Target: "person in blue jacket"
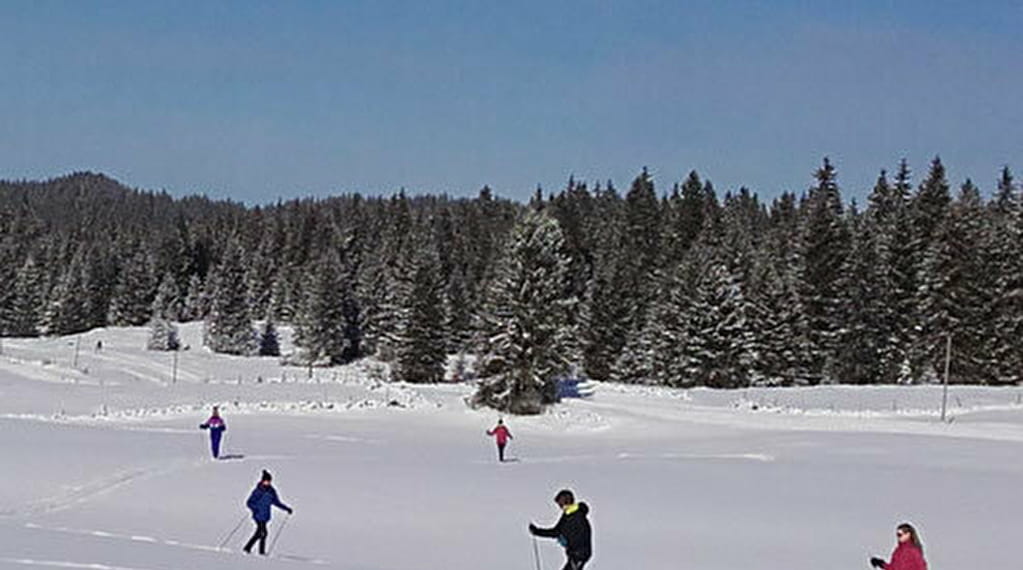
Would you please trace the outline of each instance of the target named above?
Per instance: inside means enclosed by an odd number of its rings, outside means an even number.
[[[220,446],[223,433],[226,429],[226,424],[220,416],[218,407],[214,406],[211,417],[204,423],[199,425],[199,429],[209,430],[210,434],[211,449],[213,458],[218,460],[220,452]]]
[[[259,544],[259,554],[266,555],[265,546],[268,533],[267,525],[271,518],[271,506],[275,506],[287,512],[290,516],[294,510],[280,501],[276,491],[271,484],[272,475],[264,469],[260,481],[250,495],[247,501],[247,506],[252,512],[256,527],[255,532],[243,549],[246,553],[250,553],[252,548],[258,540]]]

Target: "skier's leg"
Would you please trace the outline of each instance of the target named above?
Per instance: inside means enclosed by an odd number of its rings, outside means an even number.
[[[219,457],[220,446],[222,433],[219,430],[211,432],[211,449],[214,460]]]
[[[582,570],[587,561],[575,560],[569,557],[566,562],[562,570]]]
[[[261,533],[259,541],[259,552],[262,556],[266,554],[266,540],[268,535],[267,524],[266,522],[262,522],[260,528]]]
[[[261,534],[261,529],[265,528],[265,523],[260,522],[256,521],[256,528],[255,532],[243,548],[246,553],[250,553],[252,548],[259,539]]]
[[[505,445],[499,443],[498,448],[499,461],[502,462],[504,461],[504,455]]]

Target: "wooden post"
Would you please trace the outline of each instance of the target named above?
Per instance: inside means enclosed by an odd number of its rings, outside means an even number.
[[[176,384],[176,380],[178,365],[178,351],[176,348],[173,352],[173,357],[172,380],[172,384]]]
[[[942,422],[945,422],[946,418],[948,387],[950,368],[950,360],[951,350],[952,334],[950,333],[947,337],[945,371],[943,393],[941,417]]]

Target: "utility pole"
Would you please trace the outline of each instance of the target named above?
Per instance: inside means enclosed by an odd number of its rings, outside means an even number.
[[[950,367],[952,335],[950,332],[947,337],[946,350],[945,375],[944,379],[943,396],[942,402],[941,421],[945,423],[946,417],[948,387]]]

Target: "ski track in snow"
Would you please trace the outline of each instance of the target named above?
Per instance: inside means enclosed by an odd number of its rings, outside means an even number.
[[[28,566],[39,566],[63,568],[70,568],[96,570],[152,570],[152,569],[141,567],[134,567],[116,566],[99,563],[86,563],[56,560],[40,560],[25,558],[0,558],[0,562]]]
[[[5,516],[36,515],[55,512],[76,506],[113,491],[135,481],[163,475],[174,471],[201,466],[208,461],[204,460],[177,461],[166,467],[149,469],[143,468],[137,468],[125,470],[83,484],[71,486],[67,492],[58,495],[37,500],[29,503],[25,507],[6,510],[1,514]]]
[[[92,529],[78,529],[61,526],[50,527],[34,523],[25,523],[24,527],[29,529],[55,533],[67,534],[113,540],[118,540],[167,546],[184,549],[204,552],[230,554],[240,553],[232,549],[200,544],[188,543],[170,539],[161,539],[149,536],[124,534]],[[319,558],[309,557],[288,553],[271,553],[270,558],[277,558],[292,561],[318,565],[328,565],[329,561]],[[118,568],[113,566],[73,566],[87,568]],[[0,559],[9,561],[13,559]]]

